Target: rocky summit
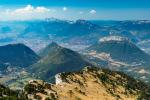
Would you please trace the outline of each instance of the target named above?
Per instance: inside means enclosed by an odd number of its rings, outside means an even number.
[[[93,67],[85,67],[84,69],[78,72],[64,73],[57,74],[55,77],[56,81],[56,84],[52,84],[39,80],[31,80],[25,87],[25,92],[28,96],[28,98],[34,100],[34,99],[43,100],[150,100],[150,87],[142,82],[134,79],[121,72],[112,71],[105,69],[101,69]]]

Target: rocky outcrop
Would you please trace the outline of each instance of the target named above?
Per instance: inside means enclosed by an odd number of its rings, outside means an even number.
[[[55,81],[56,85],[61,84],[63,81],[61,76],[61,72],[60,74],[55,75]]]

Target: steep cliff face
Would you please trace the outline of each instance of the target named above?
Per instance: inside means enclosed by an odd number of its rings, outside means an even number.
[[[147,54],[139,48],[127,38],[118,36],[109,36],[107,37],[101,38],[98,43],[95,44],[91,46],[84,50],[88,53],[88,54],[94,51],[97,55],[103,53],[110,54],[110,55],[113,60],[123,62],[129,64],[138,63],[136,64],[140,63],[141,67],[143,64],[144,66],[149,65],[150,59],[150,55]]]
[[[116,99],[123,100],[137,100],[135,99],[144,100],[149,100],[150,96],[150,87],[145,84],[126,75],[124,73],[116,72],[104,69],[99,69],[91,67],[87,67],[82,70],[83,71],[78,72],[64,73],[58,74],[54,77],[56,77],[56,84],[52,84],[44,82],[38,81],[33,81],[28,84],[25,89],[25,91],[29,94],[33,94],[28,96],[32,99],[37,98],[43,99],[42,100],[46,99],[67,100],[118,100]]]

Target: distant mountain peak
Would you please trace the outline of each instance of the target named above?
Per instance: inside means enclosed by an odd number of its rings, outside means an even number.
[[[56,42],[52,42],[48,45],[51,46],[59,46]]]
[[[104,37],[100,39],[99,38],[99,42],[103,42],[114,41],[129,41],[131,40],[125,37],[117,36],[106,36],[108,37]]]
[[[56,18],[52,17],[53,18],[48,18],[44,19],[48,22],[51,21],[62,21]]]
[[[72,24],[74,22],[69,20],[58,19],[53,17],[51,18],[46,18],[45,21],[48,22],[58,22],[59,24],[59,22]]]
[[[77,20],[76,19],[76,23],[80,23],[83,24],[88,22],[88,21],[81,19]]]
[[[86,25],[94,26],[98,26],[94,24],[87,20],[79,19],[78,21],[77,19],[75,23],[77,24]]]
[[[55,42],[52,42],[49,44],[39,52],[39,54],[41,57],[45,57],[46,56],[51,52],[57,50],[59,49],[57,48],[63,48],[60,46]]]

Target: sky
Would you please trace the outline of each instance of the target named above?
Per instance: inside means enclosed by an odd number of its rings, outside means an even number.
[[[100,20],[150,20],[150,0],[0,0],[0,21],[15,20],[27,20],[40,19],[51,18],[51,17],[55,18],[72,20],[81,19]]]

